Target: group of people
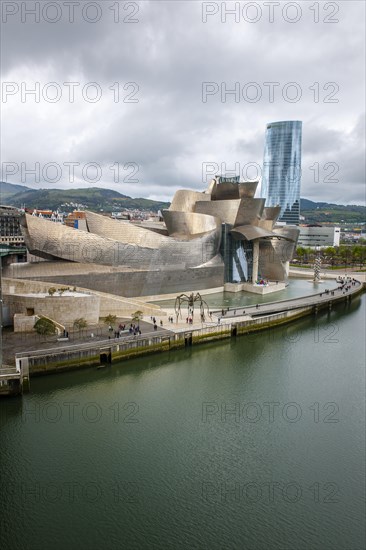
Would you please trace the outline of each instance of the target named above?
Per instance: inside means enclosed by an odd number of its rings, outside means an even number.
[[[329,289],[325,289],[324,294],[334,296],[334,291],[330,291]],[[320,297],[324,296],[323,295],[323,293],[320,293]],[[338,290],[342,287],[337,287],[337,291]]]
[[[345,277],[340,276],[335,280],[339,283],[345,284],[350,283],[355,283],[357,282],[356,279],[352,278],[348,276],[343,276]]]
[[[269,282],[267,279],[261,278],[257,280],[255,284],[258,285],[264,286],[268,286]],[[278,281],[275,282],[278,284]]]
[[[353,287],[351,286],[355,286],[357,282],[355,279],[348,277],[349,278],[345,278],[343,282],[338,288],[340,290],[342,290],[342,293],[345,294]]]
[[[155,317],[152,317],[151,319],[153,322],[153,326],[155,332],[158,328],[158,326],[157,321]],[[163,327],[163,322],[164,321],[160,320],[160,327]]]
[[[124,333],[128,330],[129,334],[137,336],[137,335],[141,335],[141,331],[139,325],[137,324],[138,325],[131,323],[129,327],[130,328],[126,328],[126,324],[119,323],[118,330],[117,330],[112,327],[110,324],[108,329],[110,333],[114,332],[114,338],[118,338],[122,337]]]
[[[342,293],[344,296],[351,288],[357,284],[357,280],[353,278],[349,277],[338,277],[336,282],[342,283],[335,289],[343,292]],[[335,295],[335,291],[334,290],[330,291],[329,289],[324,290],[324,294],[333,296]],[[324,296],[321,292],[320,297]]]
[[[157,321],[155,317],[153,316],[150,317],[150,318],[153,323],[153,325],[157,325]],[[160,326],[163,326],[163,322],[164,321],[160,320]]]
[[[135,325],[136,324],[130,324],[129,330],[128,328],[130,334],[137,335],[141,335],[141,332],[139,324]]]
[[[246,313],[244,309],[242,312],[242,314],[240,310],[235,309],[231,311],[229,308],[227,308],[221,310],[221,315],[220,320],[222,316],[223,317],[224,317],[228,314],[226,313],[232,313],[233,316],[240,315],[245,315]],[[212,320],[212,314],[210,311],[210,317]],[[259,306],[257,303],[256,307],[258,308]]]

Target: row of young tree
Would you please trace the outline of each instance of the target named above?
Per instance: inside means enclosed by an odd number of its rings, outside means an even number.
[[[56,326],[51,319],[42,317],[35,323],[34,327],[37,333],[41,335],[54,335],[57,331]],[[73,327],[74,331],[82,331],[88,327],[88,321],[84,318],[79,318],[74,320]],[[115,325],[117,319],[116,315],[110,314],[102,318],[105,325],[109,327]],[[135,311],[131,316],[131,323],[139,323],[143,316],[143,311]]]
[[[338,247],[327,247],[317,250],[313,248],[303,247],[298,247],[294,259],[303,264],[312,264],[317,256],[321,257],[323,266],[336,267],[353,267],[361,268],[365,267],[366,261],[366,246],[360,245],[341,245]]]

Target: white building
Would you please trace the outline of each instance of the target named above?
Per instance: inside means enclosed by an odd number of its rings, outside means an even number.
[[[300,232],[298,242],[298,246],[309,247],[320,247],[339,246],[340,242],[340,227],[309,225],[311,226],[299,226]]]

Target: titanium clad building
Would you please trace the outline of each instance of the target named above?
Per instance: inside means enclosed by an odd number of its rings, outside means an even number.
[[[265,198],[254,198],[258,181],[240,182],[239,178],[226,178],[221,176],[212,180],[205,191],[181,190],[176,191],[169,209],[162,212],[165,225],[157,232],[150,228],[138,226],[132,223],[118,221],[89,211],[85,212],[85,230],[77,229],[26,214],[21,219],[21,229],[29,252],[46,260],[41,266],[34,262],[17,269],[17,278],[28,278],[60,284],[77,286],[127,297],[173,293],[219,287],[226,283],[259,283],[262,278],[285,282],[287,278],[289,261],[293,255],[299,232],[298,227],[276,226],[281,207],[265,207]]]
[[[281,121],[268,124],[266,129],[262,185],[262,195],[266,200],[266,207],[281,206],[280,216],[278,221],[288,224],[299,225],[300,205],[301,169],[302,121]]]

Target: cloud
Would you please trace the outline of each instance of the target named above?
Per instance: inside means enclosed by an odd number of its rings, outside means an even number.
[[[364,198],[364,132],[362,128],[364,93],[364,4],[360,2],[339,2],[338,14],[319,2],[319,23],[314,22],[315,13],[307,3],[300,3],[301,17],[297,23],[285,22],[283,12],[290,18],[297,15],[283,3],[276,9],[274,22],[269,21],[268,9],[258,2],[262,14],[258,23],[248,23],[242,14],[254,18],[255,11],[245,11],[247,2],[240,2],[239,23],[229,14],[223,23],[222,2],[211,3],[219,12],[202,21],[203,2],[133,2],[127,11],[120,2],[119,23],[114,23],[116,2],[97,2],[103,16],[94,24],[84,20],[95,16],[92,7],[81,16],[87,2],[81,2],[75,8],[74,23],[69,22],[68,8],[61,1],[61,20],[51,24],[40,13],[40,23],[35,23],[29,15],[23,24],[19,12],[2,25],[2,81],[16,84],[20,91],[2,101],[2,160],[29,168],[39,161],[41,167],[40,182],[20,170],[7,180],[36,187],[90,185],[82,173],[82,167],[94,161],[102,166],[102,176],[97,185],[114,188],[122,193],[168,200],[180,186],[196,189],[204,189],[203,167],[207,161],[230,169],[239,163],[241,171],[248,165],[262,164],[265,126],[270,120],[303,120],[303,176],[302,197],[333,202],[362,202]],[[63,170],[61,179],[54,183],[45,180],[41,169],[50,162],[79,163],[74,182],[70,182],[67,171]],[[324,165],[332,162],[339,163],[339,184],[323,183],[327,175]],[[138,165],[137,183],[130,183],[125,167],[129,162]],[[28,93],[21,102],[21,90],[34,88],[38,81],[40,89],[39,104]],[[215,93],[202,100],[203,82],[211,82]],[[122,177],[116,183],[112,166],[117,161],[122,167]],[[313,163],[320,163],[320,183],[314,182]],[[69,100],[70,82],[74,82],[74,103]],[[54,103],[48,99],[61,90],[60,100]],[[339,19],[339,23],[325,23],[324,18]],[[93,93],[101,93],[100,100],[93,103]],[[227,2],[226,7],[235,7],[235,2]],[[56,87],[46,87],[49,82],[56,82]],[[139,19],[135,24],[123,19]],[[56,16],[49,10],[48,18]],[[258,101],[251,100],[258,93]]]

